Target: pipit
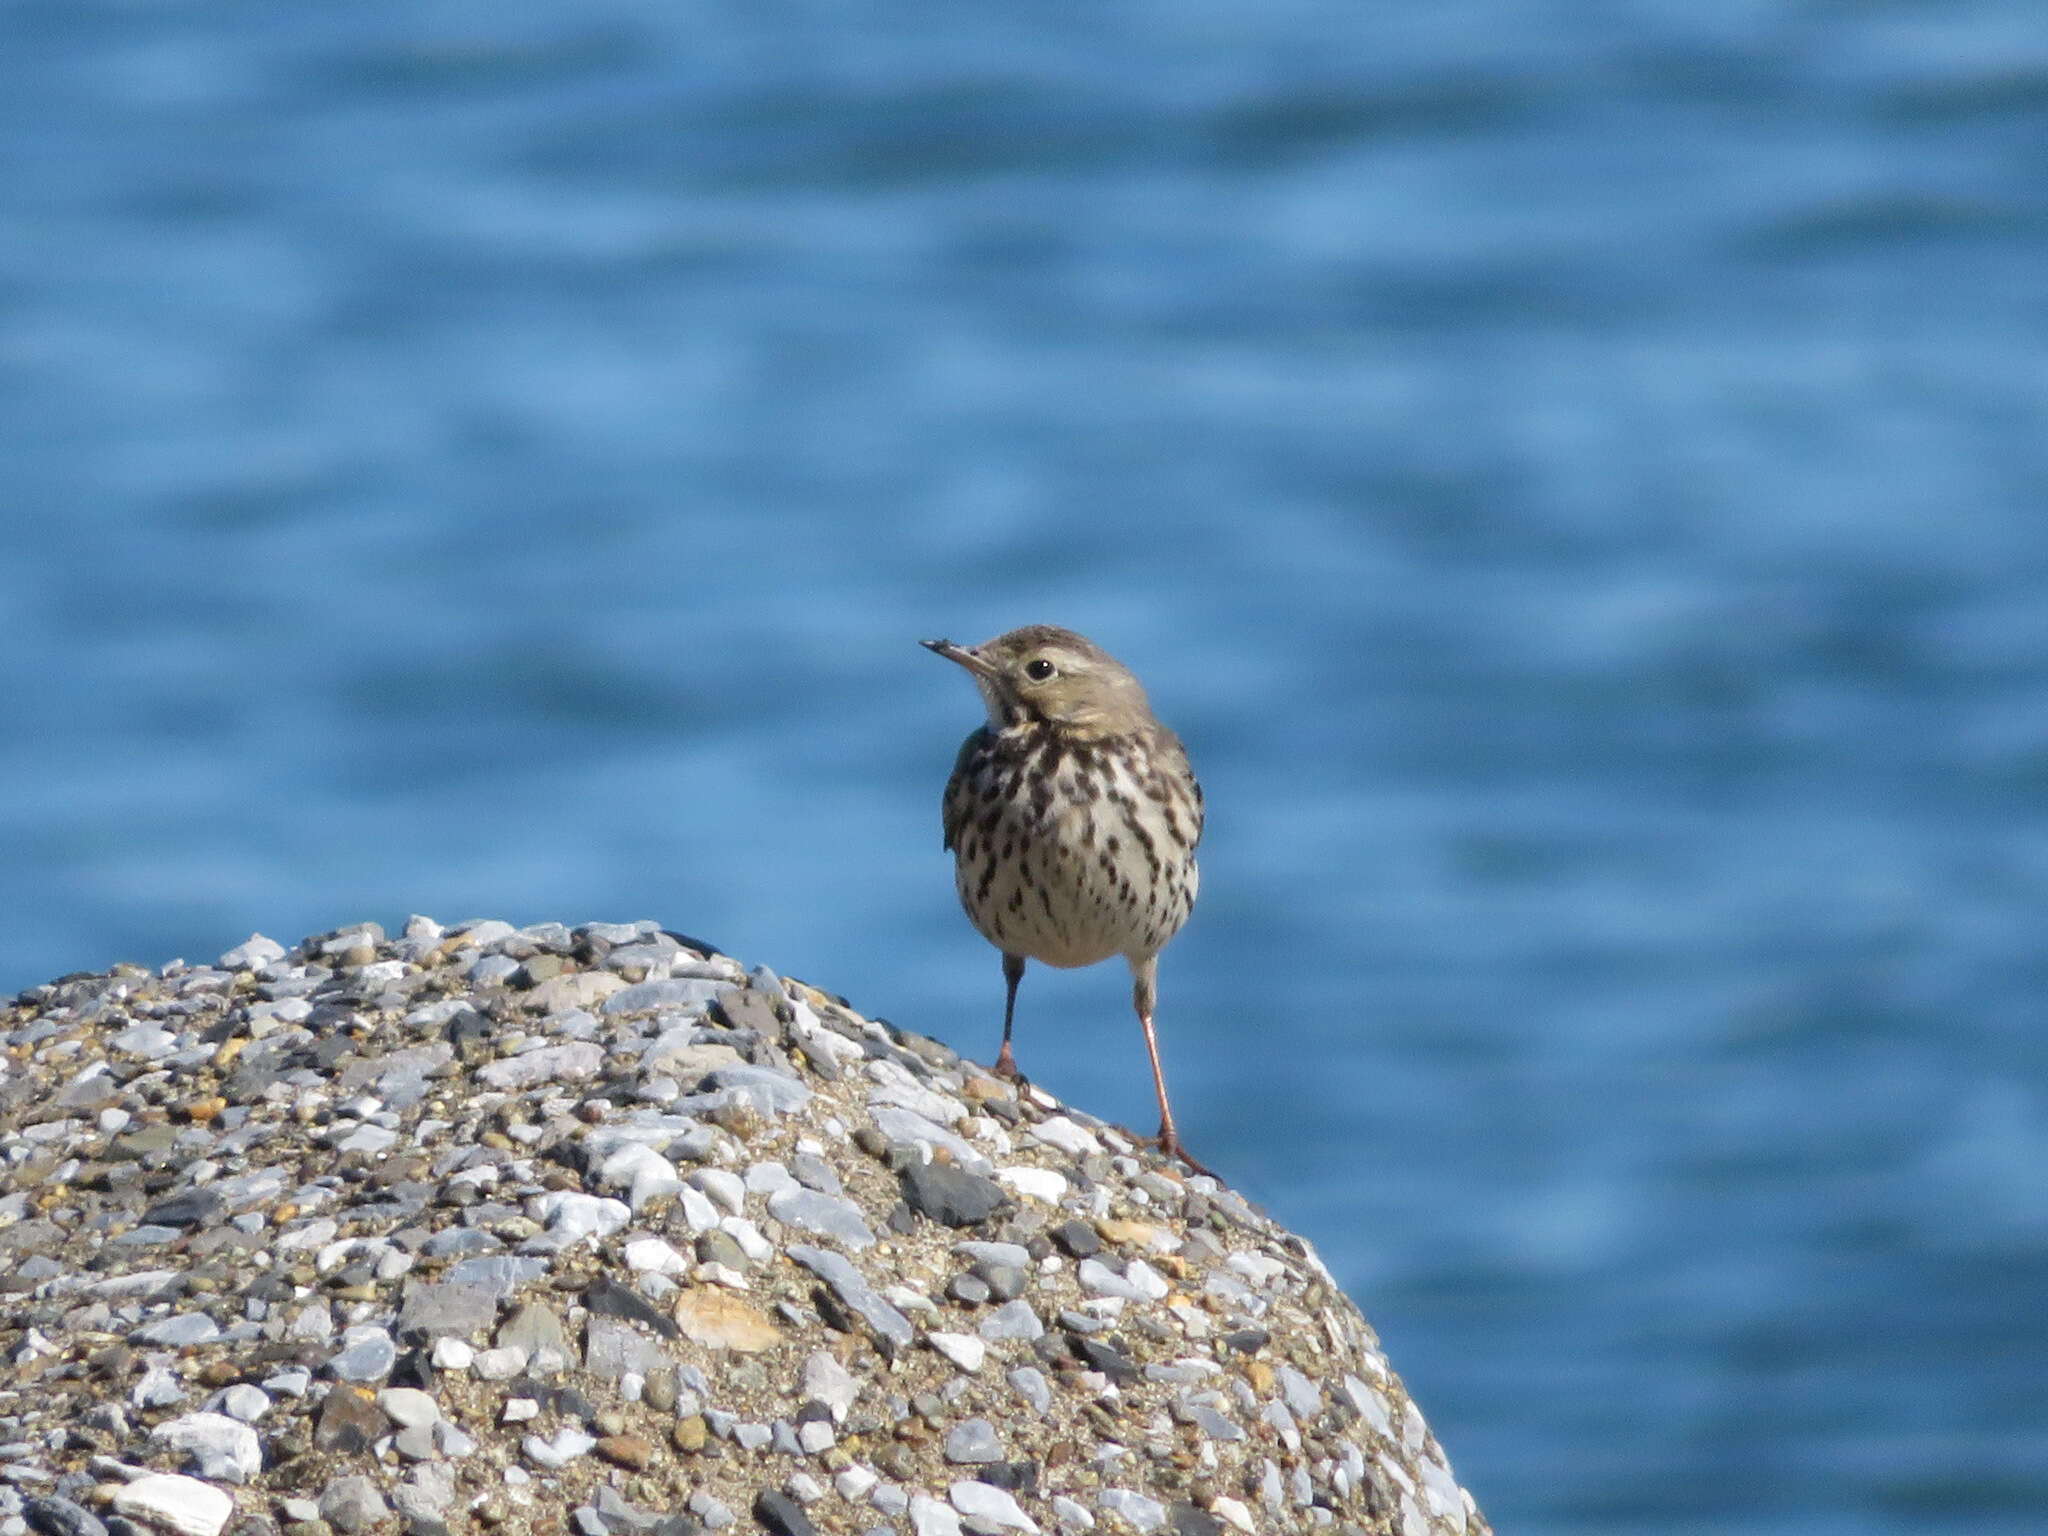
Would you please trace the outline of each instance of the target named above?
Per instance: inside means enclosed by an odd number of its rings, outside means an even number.
[[[1199,887],[1195,851],[1203,829],[1203,796],[1178,737],[1154,717],[1143,688],[1129,670],[1079,633],[1035,624],[971,648],[941,640],[920,642],[970,672],[986,706],[989,722],[965,739],[943,796],[944,846],[956,856],[956,889],[969,920],[1002,954],[1007,994],[998,1075],[1018,1077],[1011,1042],[1017,991],[1028,958],[1065,969],[1086,966],[1120,954],[1133,972],[1133,1003],[1144,1034],[1159,1103],[1161,1151],[1199,1168],[1180,1145],[1168,1098],[1153,1024],[1158,953],[1188,919]]]

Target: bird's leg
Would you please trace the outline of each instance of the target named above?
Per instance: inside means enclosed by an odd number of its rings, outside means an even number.
[[[1154,1007],[1156,999],[1156,954],[1130,962],[1134,977],[1133,1001],[1142,1029],[1154,1079],[1161,1117],[1158,1147],[1163,1156],[1178,1159],[1197,1173],[1209,1174],[1209,1170],[1194,1159],[1181,1145],[1172,1116],[1153,1024]]]
[[[1003,1038],[999,1055],[993,1069],[995,1076],[1009,1080],[1022,1080],[1022,1075],[1015,1063],[1011,1045],[1015,1001],[1018,987],[1025,970],[1025,957],[1005,952],[1003,959],[1003,971],[1006,983],[1006,1000]]]

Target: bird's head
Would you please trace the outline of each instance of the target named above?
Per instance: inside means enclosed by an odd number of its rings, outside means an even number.
[[[979,686],[993,728],[1040,720],[1081,739],[1127,734],[1154,721],[1143,688],[1129,670],[1084,636],[1054,626],[1032,625],[1010,631],[975,647],[963,647],[944,640],[922,641],[924,646],[967,669]]]

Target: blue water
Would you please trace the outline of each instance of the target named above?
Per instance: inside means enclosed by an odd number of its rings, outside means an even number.
[[[1463,1475],[1504,1532],[2038,1532],[2048,1505],[2048,37],[2037,0],[1911,4],[923,5],[58,4],[0,10],[0,991],[120,959],[209,958],[257,928],[283,939],[365,917],[660,918],[988,1057],[1000,1024],[998,961],[954,909],[937,792],[977,708],[963,678],[912,644],[1045,620],[1080,628],[1132,663],[1187,741],[1210,798],[1201,909],[1163,960],[1161,1028],[1188,1142],[1317,1244],[1373,1319]],[[1054,1091],[1143,1128],[1151,1090],[1118,975],[1032,971],[1021,1002],[1020,1057]]]

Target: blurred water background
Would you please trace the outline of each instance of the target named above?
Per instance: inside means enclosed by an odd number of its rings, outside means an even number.
[[[1048,620],[1084,630],[1132,664],[1190,746],[1212,809],[1201,910],[1162,962],[1166,1058],[1190,1146],[1313,1240],[1365,1308],[1481,1503],[1515,1533],[2040,1531],[2048,1502],[2048,963],[2048,25],[2036,0],[1922,3],[977,4],[57,3],[0,8],[0,991],[113,961],[212,957],[257,927],[283,940],[364,917],[659,918],[989,1059],[1001,1018],[998,961],[954,908],[937,792],[977,708],[964,678],[912,643]],[[1148,1128],[1150,1087],[1120,968],[1026,979],[1019,1053],[1036,1078],[1085,1107]]]

